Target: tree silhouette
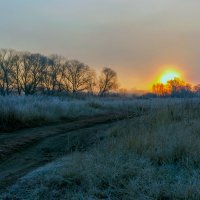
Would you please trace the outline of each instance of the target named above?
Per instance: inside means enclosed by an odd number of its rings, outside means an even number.
[[[111,69],[109,68],[104,68],[102,71],[101,75],[99,79],[99,94],[100,96],[104,96],[104,95],[112,90],[114,90],[118,88],[117,77],[117,73]]]
[[[173,80],[170,80],[166,83],[168,84],[157,83],[159,84],[154,84],[152,88],[153,92],[154,93],[158,96],[164,96],[181,97],[188,97],[193,95],[192,90],[192,86],[184,81],[178,78],[174,78]]]

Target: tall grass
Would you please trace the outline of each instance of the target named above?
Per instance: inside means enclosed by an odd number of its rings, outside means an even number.
[[[148,100],[123,99],[119,98],[95,98],[89,97],[84,99],[66,98],[39,96],[10,96],[4,97],[0,96],[0,131],[9,131],[20,128],[26,127],[30,127],[58,121],[63,120],[71,120],[83,117],[93,116],[108,113],[134,112],[137,113],[149,108],[155,104],[150,101],[152,100],[146,101]],[[156,102],[157,106],[160,104]]]
[[[124,107],[125,102],[122,100],[116,102],[114,107],[111,100],[104,100],[89,98],[85,100],[68,98],[49,97],[43,96],[27,96],[29,97],[24,96],[20,97],[16,96],[10,96],[6,97],[0,97],[0,131],[11,130],[24,127],[29,127],[58,121],[63,120],[69,120],[76,119],[82,117],[86,117],[93,116],[110,112],[113,112],[116,107],[119,112],[123,108],[125,110],[129,109],[128,105]],[[132,103],[132,110],[134,110],[137,105],[134,103]]]
[[[0,130],[6,130],[29,126],[38,125],[49,122],[53,122],[62,119],[71,119],[85,115],[88,116],[95,114],[95,110],[91,108],[86,106],[86,102],[82,101],[71,101],[67,99],[64,100],[59,98],[53,97],[32,97],[34,96],[26,97],[17,97],[12,96],[8,97],[0,97]]]
[[[183,101],[175,100],[174,104],[171,100],[165,101],[150,103],[151,108],[147,115],[126,121],[111,127],[108,131],[106,140],[88,151],[83,153],[77,152],[45,166],[34,171],[22,178],[4,194],[0,198],[4,199],[8,198],[25,199],[100,199],[131,199],[155,199],[159,200],[168,199],[200,199],[200,169],[200,126],[199,122],[200,118],[200,100],[185,100]]]

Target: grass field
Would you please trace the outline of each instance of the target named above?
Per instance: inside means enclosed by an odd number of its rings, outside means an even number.
[[[75,119],[90,117],[108,113],[131,112],[137,112],[138,109],[142,109],[143,107],[142,101],[138,102],[137,100],[129,99],[121,99],[119,98],[116,100],[112,98],[97,98],[93,97],[80,99],[70,97],[66,98],[39,96],[27,96],[29,97],[21,96],[9,96],[7,97],[0,97],[0,131],[10,131],[22,128],[28,127],[39,126],[45,124],[70,120],[77,120]]]
[[[57,119],[64,116],[70,118],[72,113],[77,117],[83,116],[83,117],[116,112],[137,112],[139,115],[128,120],[128,118],[116,123],[112,122],[107,128],[101,130],[101,135],[104,139],[97,142],[92,142],[85,150],[76,149],[70,153],[69,152],[45,165],[35,169],[20,178],[16,182],[0,195],[0,199],[28,199],[32,200],[47,199],[109,199],[113,200],[122,199],[128,200],[139,199],[154,199],[158,200],[179,199],[200,199],[200,125],[200,99],[152,99],[146,100],[94,99],[70,101],[54,99],[53,101],[49,99],[44,100],[42,96],[43,101],[35,99],[35,105],[41,104],[46,112],[41,112],[41,107],[38,111],[37,117],[43,114],[49,117],[52,110],[60,108],[63,112],[58,112]],[[27,107],[30,100],[24,98],[15,100],[18,102],[24,100],[23,106],[18,104],[17,108]],[[96,130],[92,130],[85,129],[83,134],[90,133],[88,136],[97,135]],[[30,112],[24,112],[32,116],[37,106],[33,106]],[[52,103],[46,111],[47,102]],[[55,121],[55,118],[47,117],[46,119]],[[73,110],[75,112],[69,112],[69,108]],[[61,105],[59,101],[63,101]],[[71,108],[76,108],[76,111]]]

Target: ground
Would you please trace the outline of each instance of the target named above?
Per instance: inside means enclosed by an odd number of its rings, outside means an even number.
[[[132,104],[128,100],[129,108],[121,106],[117,103],[113,101],[111,108],[106,106],[106,112],[98,112],[94,115],[85,117],[81,116],[70,121],[60,121],[47,125],[4,133],[0,134],[0,150],[1,159],[0,166],[1,192],[0,199],[28,199],[32,200],[47,199],[141,199],[156,199],[160,200],[173,199],[200,199],[200,172],[199,168],[200,164],[200,127],[199,123],[200,117],[200,99],[151,99],[149,100],[133,100]],[[93,102],[88,102],[92,107],[105,109],[106,102]]]

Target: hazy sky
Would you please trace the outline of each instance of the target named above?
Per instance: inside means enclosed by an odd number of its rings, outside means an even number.
[[[71,59],[77,59],[99,70],[105,66],[109,66],[117,71],[120,81],[122,87],[145,89],[153,82],[158,74],[167,68],[166,65],[176,65],[176,67],[185,73],[185,79],[194,83],[200,82],[200,0],[0,0],[0,48],[13,48],[17,50],[25,50],[47,54],[57,53],[65,56]]]

